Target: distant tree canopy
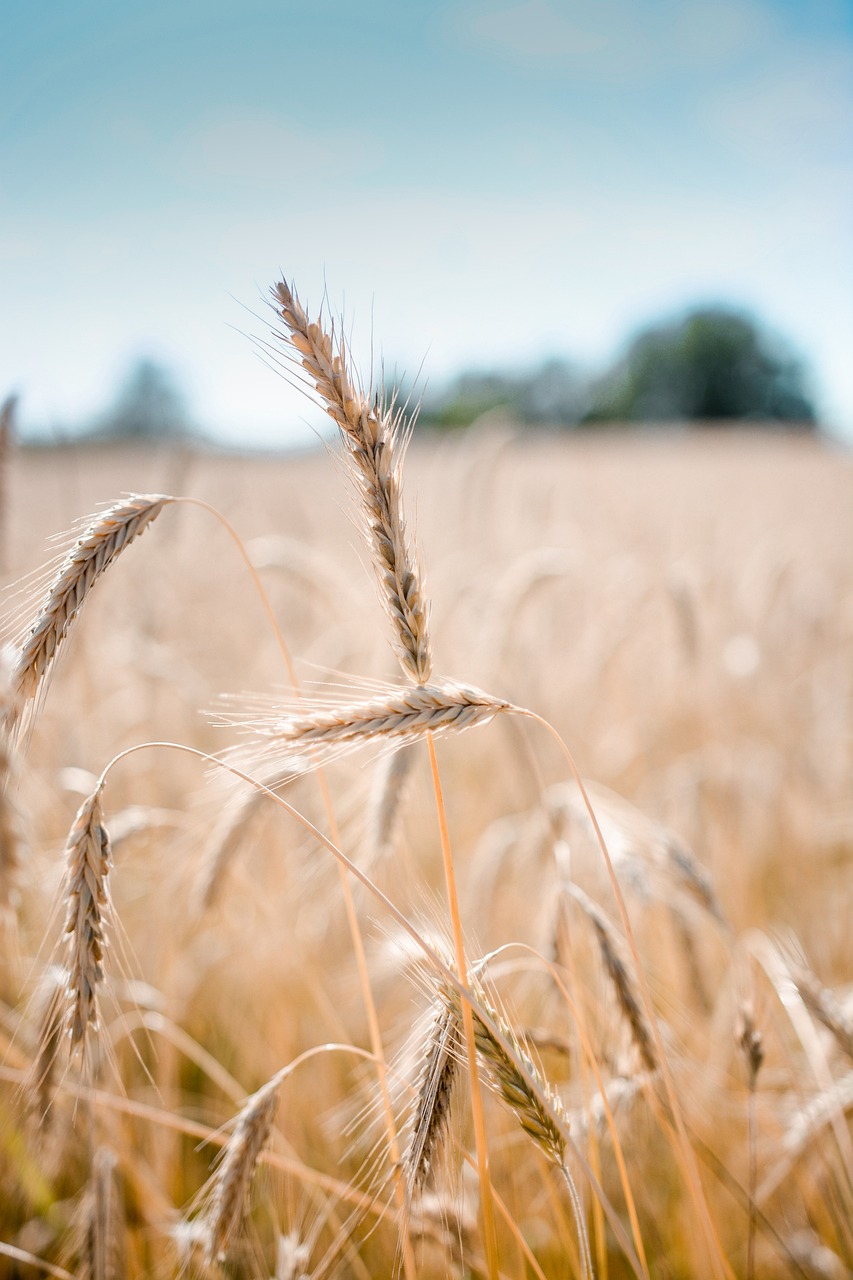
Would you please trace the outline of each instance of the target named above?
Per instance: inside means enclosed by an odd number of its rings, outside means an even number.
[[[632,341],[626,353],[601,377],[594,381],[566,360],[550,359],[527,371],[465,371],[424,403],[422,416],[426,422],[443,427],[465,426],[485,412],[502,406],[522,422],[567,425],[639,421],[782,421],[813,425],[815,416],[801,363],[775,338],[742,312],[723,306],[696,308],[678,319],[645,327]]]
[[[465,371],[455,379],[437,396],[427,399],[423,408],[423,417],[432,424],[444,427],[466,426],[487,411],[504,407],[514,416],[526,422],[570,425],[578,422],[588,406],[588,394],[585,380],[572,363],[552,357],[530,370],[520,372],[482,371]]]
[[[802,365],[744,314],[722,307],[696,309],[676,321],[647,328],[633,340],[626,354],[597,386],[587,420],[759,420],[815,422],[815,411],[806,392]]]
[[[134,365],[121,388],[113,406],[95,423],[91,436],[100,439],[154,441],[185,438],[193,434],[184,400],[168,370],[152,360],[143,357]]]

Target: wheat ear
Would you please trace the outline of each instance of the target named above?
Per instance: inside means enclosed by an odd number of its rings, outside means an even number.
[[[111,858],[109,838],[102,820],[101,797],[103,785],[102,779],[95,790],[81,805],[71,829],[66,848],[65,899],[67,904],[65,926],[66,947],[67,995],[64,1025],[72,1051],[80,1046],[85,1050],[89,1035],[98,1029],[98,989],[104,978],[103,960],[107,944],[106,935],[110,917],[109,874]]]
[[[632,1037],[646,1070],[656,1072],[658,1064],[653,1038],[628,969],[619,953],[616,930],[598,906],[575,884],[568,882],[564,886],[565,892],[569,893],[579,905],[593,926],[603,962],[614,988],[620,1008],[631,1030]]]
[[[791,959],[789,963],[789,973],[807,1009],[831,1034],[842,1051],[849,1059],[853,1060],[853,1020],[843,1007],[833,992],[822,984],[814,972],[804,963]]]
[[[209,1207],[204,1216],[205,1254],[209,1263],[224,1256],[231,1240],[238,1229],[244,1214],[249,1190],[259,1158],[270,1137],[276,1114],[281,1076],[276,1075],[247,1100],[239,1115],[234,1132],[226,1147],[215,1176]]]
[[[500,1015],[489,1004],[483,992],[475,987],[479,1004],[473,1008],[474,1033],[477,1050],[500,1097],[516,1116],[524,1131],[533,1139],[559,1171],[568,1192],[577,1231],[582,1273],[586,1280],[592,1280],[593,1270],[587,1229],[579,1193],[566,1162],[566,1132],[568,1124],[561,1102],[537,1068],[514,1032]],[[523,1064],[527,1074],[522,1073],[486,1020],[478,1012],[480,1008]]]
[[[95,1154],[82,1225],[82,1254],[80,1272],[81,1280],[122,1280],[125,1275],[124,1238],[125,1222],[117,1179],[117,1163],[115,1155],[108,1148],[100,1147]]]
[[[27,703],[37,698],[51,670],[53,663],[74,619],[95,582],[116,558],[156,517],[172,499],[163,495],[135,495],[112,506],[94,518],[60,564],[56,574],[48,587],[34,624],[21,649],[11,675],[12,705],[10,709],[10,722],[18,718]]]
[[[447,681],[441,684],[390,690],[385,697],[354,703],[348,703],[259,720],[250,725],[255,731],[294,752],[361,745],[370,740],[385,738],[403,738],[411,741],[429,734],[435,735],[452,730],[457,731],[484,723],[500,712],[512,709],[510,704],[480,691]]]
[[[286,327],[288,337],[325,408],[340,430],[357,484],[367,538],[376,567],[383,604],[394,628],[396,652],[404,673],[417,685],[428,682],[432,668],[427,606],[418,563],[408,543],[402,501],[402,465],[409,429],[401,412],[392,405],[371,402],[349,374],[347,347],[329,324],[327,332],[320,323],[310,321],[294,290],[283,280],[272,288],[275,307]]]
[[[448,1124],[452,1099],[458,1076],[460,1054],[462,1049],[461,1011],[454,991],[442,986],[436,1005],[417,1093],[411,1139],[405,1161],[408,1198],[421,1191],[432,1171]]]
[[[402,819],[403,803],[411,780],[415,754],[410,745],[404,743],[383,756],[374,775],[368,805],[367,828],[367,845],[369,857],[377,861],[393,853]]]

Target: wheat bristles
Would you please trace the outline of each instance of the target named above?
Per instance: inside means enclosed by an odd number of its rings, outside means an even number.
[[[66,848],[65,898],[67,903],[65,926],[67,957],[67,1001],[64,1023],[72,1051],[80,1044],[85,1048],[89,1033],[98,1029],[98,989],[104,978],[103,960],[107,944],[106,933],[109,922],[110,904],[108,882],[111,854],[108,834],[102,822],[101,795],[103,782],[81,805],[71,829]]]
[[[209,1263],[224,1256],[245,1212],[248,1193],[259,1158],[270,1137],[277,1109],[281,1077],[277,1074],[247,1100],[239,1115],[234,1132],[226,1147],[215,1177],[209,1206],[204,1215],[205,1255]]]
[[[428,1041],[417,1093],[411,1140],[405,1160],[407,1188],[409,1199],[422,1190],[432,1170],[448,1124],[451,1104],[459,1071],[459,1058],[462,1048],[461,1011],[454,994],[442,987],[438,998]]]
[[[117,503],[96,517],[64,558],[47,590],[35,622],[20,651],[11,676],[12,705],[9,714],[10,725],[20,714],[26,703],[35,700],[51,670],[53,663],[75,617],[95,582],[115,559],[156,517],[172,499],[164,495],[136,495]]]
[[[319,323],[311,322],[294,291],[282,280],[271,291],[290,341],[326,409],[340,430],[354,471],[363,508],[365,529],[377,571],[382,601],[394,628],[396,652],[403,671],[418,685],[428,682],[433,667],[428,629],[428,607],[421,581],[420,568],[408,544],[401,494],[402,468],[407,432],[403,417],[392,405],[372,404],[348,374],[346,345],[335,336],[333,325],[327,333]]]

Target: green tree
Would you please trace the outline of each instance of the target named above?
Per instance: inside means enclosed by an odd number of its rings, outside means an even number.
[[[755,420],[815,423],[815,412],[807,391],[802,364],[779,342],[741,312],[722,307],[697,308],[675,321],[648,327],[633,340],[626,354],[598,385],[587,421],[616,420]]]
[[[570,362],[551,357],[532,369],[517,371],[485,371],[471,370],[461,373],[439,394],[426,402],[423,409],[423,418],[435,425],[447,427],[467,426],[483,413],[496,408],[505,408],[515,417],[524,422],[550,424],[574,425],[583,417],[589,403],[585,381]]]

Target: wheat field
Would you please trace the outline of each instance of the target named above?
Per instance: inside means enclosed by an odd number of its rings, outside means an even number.
[[[0,1141],[0,1275],[25,1276],[446,1277],[843,1277],[853,1271],[853,944],[849,935],[853,892],[853,466],[827,443],[764,431],[534,436],[492,420],[461,436],[416,436],[403,464],[399,427],[363,458],[364,407],[339,419],[343,444],[288,459],[113,448],[15,452],[7,461],[4,539],[8,652],[0,885],[3,910]],[[85,608],[55,585],[86,554]],[[129,494],[193,498],[148,509],[144,538]]]

